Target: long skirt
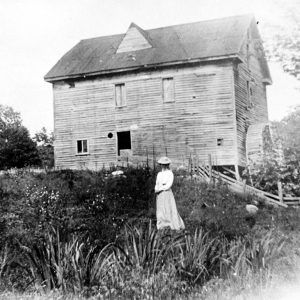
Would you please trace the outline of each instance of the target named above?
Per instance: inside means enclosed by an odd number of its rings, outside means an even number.
[[[166,190],[168,191],[163,191],[157,195],[156,202],[156,209],[157,225],[157,229],[160,229],[165,227],[169,227],[174,230],[178,230],[186,228],[185,227],[183,221],[178,212],[177,209],[175,201],[174,196],[171,190]]]

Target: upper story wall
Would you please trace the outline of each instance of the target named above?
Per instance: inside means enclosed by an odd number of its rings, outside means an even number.
[[[236,109],[237,129],[238,135],[239,165],[246,165],[246,134],[249,126],[253,124],[264,123],[268,122],[268,111],[266,89],[267,84],[271,84],[271,80],[267,63],[264,57],[264,53],[261,39],[258,32],[256,24],[252,23],[248,30],[247,35],[242,45],[240,55],[244,62],[234,66]]]
[[[132,154],[138,156],[158,156],[167,154],[171,159],[186,162],[190,155],[197,155],[200,160],[207,160],[207,155],[212,154],[215,164],[234,164],[236,160],[235,117],[233,95],[233,74],[231,61],[222,63],[181,68],[171,68],[146,72],[135,73],[90,79],[74,82],[74,87],[62,82],[54,83],[55,151],[56,166],[62,168],[74,168],[87,167],[93,169],[99,168],[104,164],[115,162],[117,158],[117,132],[124,131],[131,131]],[[174,102],[163,102],[163,78],[173,78],[174,84]],[[126,106],[116,108],[115,101],[115,84],[124,84],[126,91]],[[82,156],[76,155],[76,141],[82,139],[88,139],[89,151],[88,155]],[[112,133],[113,137],[108,139],[108,133]]]

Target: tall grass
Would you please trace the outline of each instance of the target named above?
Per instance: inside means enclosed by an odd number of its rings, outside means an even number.
[[[5,245],[0,253],[0,278],[1,278],[5,271],[5,270],[10,263],[9,250],[7,244],[5,244]]]
[[[53,290],[87,296],[98,295],[109,298],[121,296],[125,298],[168,298],[177,296],[184,297],[196,288],[201,289],[200,287],[213,278],[220,278],[237,282],[256,274],[262,273],[266,274],[275,259],[282,254],[282,248],[284,244],[284,237],[277,237],[272,231],[260,237],[249,236],[230,241],[223,237],[212,236],[202,229],[196,229],[194,233],[181,232],[177,233],[170,230],[158,231],[151,221],[146,225],[125,226],[119,240],[102,248],[91,246],[91,241],[83,238],[72,236],[69,241],[64,242],[60,240],[59,232],[54,230],[49,232],[43,243],[29,247],[22,246],[24,257],[30,266],[31,273],[35,286],[43,287],[47,291]]]
[[[23,251],[24,257],[30,267],[32,279],[36,286],[40,287],[47,291],[56,289],[64,292],[71,292],[75,294],[82,293],[85,289],[97,285],[104,280],[111,264],[111,258],[113,254],[106,251],[111,246],[109,245],[99,250],[97,246],[88,247],[89,241],[82,242],[82,237],[72,235],[69,241],[63,243],[60,239],[60,235],[58,230],[53,229],[47,233],[46,238],[40,243],[29,246],[19,245]]]
[[[182,280],[187,280],[190,284],[194,284],[199,281],[200,278],[202,282],[209,276],[208,264],[207,261],[208,257],[208,253],[215,243],[217,239],[209,237],[208,233],[204,233],[203,229],[196,229],[193,235],[186,234],[179,248],[179,260],[177,263],[177,268]]]
[[[183,235],[184,234],[173,234],[169,231],[162,231],[160,232],[156,230],[151,220],[146,228],[134,226],[125,226],[123,234],[124,237],[121,242],[116,244],[117,256],[118,260],[126,262],[127,265],[134,268],[141,268],[145,270],[147,269],[150,273],[157,273],[164,266],[170,263],[170,259],[174,259],[174,249],[180,245]],[[124,254],[124,258],[120,257]]]

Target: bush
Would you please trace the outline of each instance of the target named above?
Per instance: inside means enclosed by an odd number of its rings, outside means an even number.
[[[123,175],[113,176],[109,170],[103,170],[98,172],[65,170],[36,174],[25,171],[18,171],[14,174],[10,173],[4,174],[0,183],[1,205],[0,223],[1,239],[6,240],[20,239],[23,243],[25,238],[29,244],[43,237],[44,233],[49,226],[59,229],[62,241],[73,233],[87,234],[90,238],[102,245],[114,241],[121,228],[126,222],[135,220],[138,222],[145,217],[155,218],[155,196],[153,190],[155,182],[155,172],[148,168],[126,168]],[[240,236],[244,236],[251,231],[254,223],[258,223],[265,218],[266,226],[274,223],[271,217],[276,210],[261,208],[259,213],[255,219],[246,212],[245,205],[253,200],[233,194],[224,184],[209,185],[187,175],[175,173],[175,181],[172,187],[180,215],[182,216],[188,230],[192,232],[199,226],[218,235],[223,235],[230,239]]]
[[[62,239],[75,232],[86,233],[92,238],[104,244],[114,240],[120,226],[130,218],[148,214],[149,207],[149,199],[153,198],[153,183],[154,173],[146,168],[130,168],[125,170],[123,176],[112,176],[110,172],[104,170],[99,172],[85,171],[75,171],[67,170],[36,174],[25,171],[18,171],[14,173],[5,173],[0,183],[1,203],[0,228],[3,239],[26,239],[29,244],[35,239],[39,239],[43,236],[43,232],[49,227],[59,228]]]

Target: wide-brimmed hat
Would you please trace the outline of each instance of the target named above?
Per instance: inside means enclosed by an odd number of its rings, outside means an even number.
[[[161,157],[158,161],[159,164],[164,164],[162,165],[169,164],[171,163],[171,160],[167,157]]]

